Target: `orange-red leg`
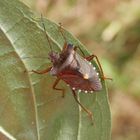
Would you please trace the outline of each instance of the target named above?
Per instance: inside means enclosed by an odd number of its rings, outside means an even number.
[[[103,80],[108,79],[108,80],[112,80],[112,78],[108,78],[104,76],[103,70],[100,62],[97,56],[93,54],[87,57],[84,58],[88,61],[90,61],[95,58],[97,62],[99,67],[102,74],[102,77],[101,77]]]
[[[61,79],[57,78],[53,85],[53,89],[56,90],[58,90],[62,92],[62,97],[66,96],[65,95],[65,90],[60,88],[58,88],[56,87],[60,80]]]
[[[75,100],[80,106],[88,115],[91,120],[91,121],[93,125],[93,116],[92,112],[82,105],[78,99],[76,94],[74,90],[71,89]]]
[[[75,46],[74,49],[76,52],[78,48],[79,49],[83,55],[84,58],[88,61],[90,61],[95,58],[99,66],[100,70],[102,74],[102,77],[101,77],[103,80],[108,79],[108,80],[112,80],[112,78],[108,78],[104,76],[103,70],[101,66],[100,62],[97,56],[93,54],[89,56],[86,57],[84,53],[80,47],[79,46]]]
[[[31,70],[33,71],[30,72],[33,72],[37,74],[43,74],[48,73],[51,69],[53,67],[50,67],[44,70],[40,71]]]
[[[79,49],[83,56],[84,58],[85,56],[85,55],[81,48],[79,46],[75,46],[74,49],[76,52],[78,48]]]

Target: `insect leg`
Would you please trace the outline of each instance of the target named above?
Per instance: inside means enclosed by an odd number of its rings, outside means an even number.
[[[75,46],[74,49],[76,52],[78,48],[79,49],[83,56],[84,58],[85,56],[85,55],[81,48],[79,46]]]
[[[108,78],[104,76],[103,70],[100,62],[97,56],[93,54],[89,56],[84,58],[88,61],[90,61],[95,58],[97,62],[99,67],[102,74],[102,79],[105,80],[105,79],[112,80],[112,78]]]
[[[50,71],[52,67],[50,67],[44,70],[40,71],[38,71],[33,70],[30,72],[33,72],[37,74],[44,74]]]
[[[65,41],[63,48],[64,51],[67,46],[67,40],[65,36],[64,35],[64,34],[62,30],[63,28],[62,29],[62,25],[63,24],[59,23],[60,26],[59,27],[60,32],[62,36]],[[75,46],[74,48],[75,52],[78,48],[80,50],[83,55],[84,58],[85,56],[85,55],[81,48],[79,46]]]
[[[62,97],[66,96],[65,95],[65,90],[60,88],[58,88],[56,87],[60,80],[61,79],[57,78],[53,85],[53,89],[56,90],[62,91]]]
[[[74,98],[76,101],[80,106],[88,115],[92,122],[93,125],[93,116],[92,112],[82,105],[78,99],[76,94],[74,90],[71,89],[73,94]]]

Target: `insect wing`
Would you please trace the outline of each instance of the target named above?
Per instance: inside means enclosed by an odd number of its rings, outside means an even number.
[[[99,77],[99,73],[97,72],[95,67],[92,65],[91,64],[91,63],[84,59],[80,56],[77,54],[76,55],[76,59],[78,62],[80,67],[78,71],[79,71],[79,72],[83,77],[83,78],[88,80],[90,84],[90,85],[94,91],[98,91],[102,89],[102,85]]]

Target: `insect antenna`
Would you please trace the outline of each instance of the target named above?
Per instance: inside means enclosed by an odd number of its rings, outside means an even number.
[[[40,59],[49,58],[47,57],[43,56],[45,57],[41,56],[26,56],[28,57],[23,57],[20,59],[28,59],[32,58],[30,59],[35,58]]]
[[[49,38],[48,34],[46,32],[46,28],[44,22],[43,16],[41,12],[41,16],[42,26],[43,26],[45,35],[48,41],[48,42],[51,52],[53,52],[53,51]]]
[[[62,36],[65,41],[66,44],[67,42],[67,40],[62,30],[63,28],[62,27],[62,23],[59,23],[59,26],[60,32]]]

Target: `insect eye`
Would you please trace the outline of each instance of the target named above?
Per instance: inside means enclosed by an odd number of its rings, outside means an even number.
[[[68,44],[68,49],[74,48],[73,47],[73,45],[72,44]]]

